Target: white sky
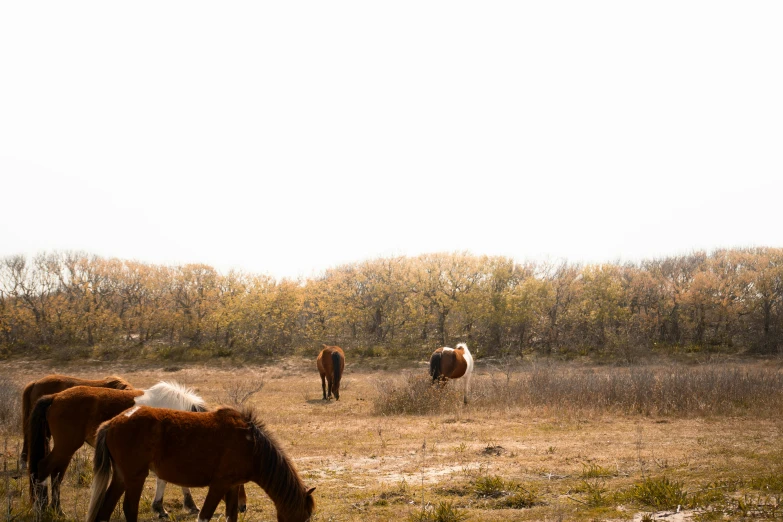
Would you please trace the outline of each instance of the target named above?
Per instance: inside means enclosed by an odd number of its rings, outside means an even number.
[[[54,250],[74,250],[157,263],[206,262],[221,270],[235,268],[278,276],[309,276],[334,265],[380,256],[459,250],[525,259],[564,258],[574,261],[634,260],[726,246],[783,246],[783,3],[778,1],[537,2],[371,1],[352,2],[3,2],[0,6],[0,257]]]

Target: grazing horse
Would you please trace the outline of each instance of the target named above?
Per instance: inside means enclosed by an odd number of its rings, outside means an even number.
[[[27,466],[29,447],[29,419],[32,408],[42,396],[60,392],[75,386],[87,386],[117,389],[132,389],[131,385],[122,378],[115,376],[107,377],[101,380],[91,380],[68,376],[54,374],[29,383],[25,386],[22,397],[23,413],[22,417],[23,447],[20,457],[20,468],[24,470]]]
[[[456,379],[464,376],[464,403],[467,404],[468,399],[470,379],[473,371],[474,365],[473,358],[465,343],[459,343],[456,348],[445,347],[439,348],[432,354],[430,361],[430,374],[434,382],[440,380],[444,382],[448,379]]]
[[[133,408],[102,424],[98,431],[94,464],[94,475],[87,522],[108,521],[121,495],[125,493],[123,509],[127,522],[137,522],[140,497],[148,471],[152,469],[164,480],[193,487],[210,487],[198,518],[199,522],[209,521],[221,499],[225,501],[227,522],[237,522],[237,497],[239,485],[251,481],[256,483],[270,496],[276,507],[278,522],[303,522],[309,519],[314,509],[313,488],[307,490],[291,461],[250,408],[241,412],[231,408],[221,408],[213,412],[199,414],[143,407]]]
[[[333,393],[336,400],[339,400],[339,393],[340,383],[345,364],[345,358],[343,350],[337,346],[332,346],[322,345],[323,347],[317,358],[317,367],[321,377],[323,396],[323,400],[329,400]],[[328,394],[327,391],[327,384],[328,382]]]
[[[206,411],[203,399],[189,389],[174,383],[161,382],[147,390],[120,390],[81,386],[73,387],[59,393],[44,396],[36,402],[30,418],[30,458],[29,467],[31,500],[41,506],[46,504],[47,490],[44,481],[51,475],[52,507],[60,512],[60,484],[73,455],[85,442],[94,446],[96,432],[101,423],[136,405],[146,405],[154,407],[193,411]],[[167,516],[162,504],[162,498],[165,482],[159,480],[153,509],[162,517]],[[198,510],[188,489],[183,487],[184,507],[193,511]],[[49,437],[54,440],[54,447],[49,451]]]

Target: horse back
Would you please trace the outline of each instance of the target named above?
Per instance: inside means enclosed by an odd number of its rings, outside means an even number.
[[[118,377],[111,377],[101,380],[93,380],[70,376],[57,374],[52,374],[32,382],[27,385],[30,386],[30,395],[31,405],[34,405],[37,400],[45,395],[55,394],[77,386],[118,389],[130,389],[130,385],[122,379]]]
[[[253,455],[252,443],[248,439],[247,424],[232,410],[224,409],[203,413],[188,412],[143,406],[139,406],[128,410],[104,423],[100,428],[105,435],[111,455],[126,472],[130,468],[151,468],[161,479],[189,487],[207,487],[214,477],[220,475],[237,484],[248,482],[252,473]],[[192,455],[200,455],[195,460]]]
[[[94,445],[96,431],[101,423],[110,419],[134,405],[134,399],[143,393],[141,390],[117,390],[110,388],[106,388],[87,386],[75,386],[53,395],[53,401],[47,412],[47,419],[55,441],[60,437],[80,436],[91,445]]]
[[[319,371],[322,376],[329,376],[333,375],[335,370],[341,371],[344,369],[345,359],[343,350],[338,346],[322,345],[322,349],[317,358],[317,366]],[[339,359],[340,366],[336,368],[336,363]]]

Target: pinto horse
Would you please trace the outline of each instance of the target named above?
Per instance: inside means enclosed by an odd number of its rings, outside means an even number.
[[[94,464],[94,476],[87,522],[108,521],[120,497],[124,493],[123,511],[128,522],[137,522],[138,507],[146,476],[151,469],[164,480],[192,487],[210,487],[198,518],[199,522],[205,522],[211,518],[221,499],[225,501],[227,522],[237,522],[237,499],[239,486],[250,481],[257,483],[273,500],[279,522],[303,522],[309,519],[314,509],[313,489],[306,488],[291,461],[250,408],[241,412],[231,408],[221,408],[213,412],[200,414],[143,407],[133,408],[102,424],[98,431]]]
[[[27,466],[29,447],[29,421],[32,408],[42,396],[60,392],[75,386],[86,386],[119,389],[132,389],[131,385],[122,378],[115,376],[107,377],[101,380],[91,380],[68,376],[54,374],[29,383],[25,386],[22,397],[23,413],[22,417],[23,439],[23,448],[20,457],[20,468],[24,470]]]
[[[336,400],[339,400],[339,391],[341,378],[345,367],[345,358],[343,350],[337,346],[328,346],[324,344],[322,349],[317,358],[317,367],[321,377],[323,396],[323,400],[329,400],[333,393]],[[328,384],[328,394],[327,391],[327,382]]]
[[[94,447],[96,430],[101,423],[136,405],[146,405],[154,407],[193,411],[206,411],[203,399],[188,389],[175,383],[160,382],[148,390],[120,390],[81,386],[73,387],[59,393],[45,396],[38,400],[31,414],[29,430],[31,436],[29,466],[31,500],[39,505],[45,505],[47,492],[44,482],[51,475],[52,507],[60,512],[60,484],[74,453],[86,442]],[[159,480],[153,509],[162,517],[167,516],[162,504],[162,497],[166,482]],[[183,487],[184,507],[192,511],[198,510],[188,489]],[[54,447],[49,452],[49,437],[54,440]]]
[[[432,355],[430,359],[430,374],[434,382],[439,380],[444,382],[448,379],[456,379],[464,376],[464,403],[467,404],[468,399],[470,379],[473,371],[474,365],[473,358],[465,343],[460,343],[454,348],[446,347],[438,348]]]

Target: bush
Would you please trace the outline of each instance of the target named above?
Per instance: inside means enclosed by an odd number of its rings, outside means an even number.
[[[413,375],[409,374],[401,378],[391,379],[381,379],[375,384],[378,392],[374,405],[375,413],[379,415],[414,414],[418,415],[455,412],[462,404],[462,398],[458,388],[448,382],[444,385],[434,384],[428,375]]]
[[[475,482],[475,492],[478,497],[489,498],[497,498],[507,494],[508,485],[506,483],[500,476],[485,476],[483,477],[479,477]]]

